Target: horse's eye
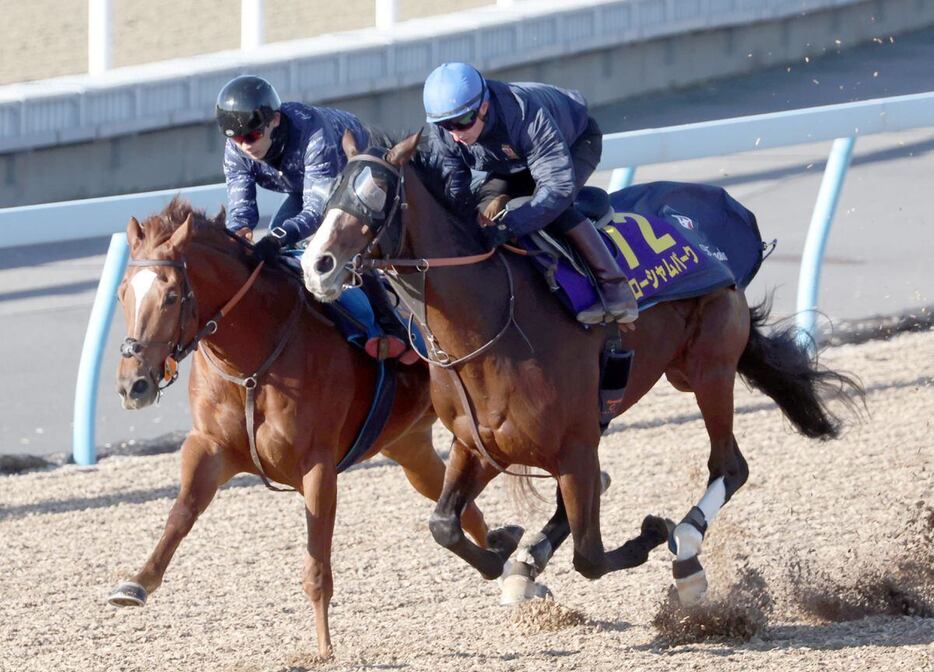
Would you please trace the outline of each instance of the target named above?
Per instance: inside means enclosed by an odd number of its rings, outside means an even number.
[[[164,300],[164,305],[173,305],[178,302],[179,297],[178,292],[168,292]]]

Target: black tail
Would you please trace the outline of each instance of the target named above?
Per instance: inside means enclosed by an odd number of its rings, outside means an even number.
[[[796,337],[799,332],[794,326],[781,327],[766,335],[760,329],[766,324],[771,308],[771,301],[767,298],[760,305],[750,308],[751,324],[749,340],[739,362],[738,371],[747,382],[773,399],[800,433],[810,438],[829,439],[838,437],[842,422],[829,408],[827,402],[831,399],[841,400],[848,409],[856,411],[857,402],[865,393],[859,381],[853,377],[820,366],[816,357],[798,343]]]

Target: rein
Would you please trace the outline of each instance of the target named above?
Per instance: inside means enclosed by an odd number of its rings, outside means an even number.
[[[251,458],[265,486],[270,490],[278,492],[294,492],[295,488],[282,488],[272,485],[266,474],[261,462],[256,445],[255,436],[255,396],[259,380],[272,365],[285,348],[295,330],[294,328],[301,314],[304,303],[304,295],[301,286],[295,285],[298,289],[296,302],[281,332],[275,348],[253,374],[243,377],[226,373],[211,353],[207,342],[201,352],[205,359],[218,375],[223,379],[244,388],[246,392],[245,403],[246,426]]]
[[[159,386],[159,395],[178,379],[178,364],[199,346],[203,340],[217,332],[221,321],[242,299],[255,283],[265,263],[260,262],[237,292],[201,327],[187,344],[182,346],[181,342],[185,319],[184,312],[180,318],[177,336],[174,347],[172,341],[141,341],[127,337],[121,345],[121,353],[124,358],[134,357],[142,362],[141,354],[144,348],[157,344],[168,345],[170,352],[165,361],[164,385]],[[304,294],[300,285],[296,285],[298,292],[297,300],[275,347],[271,353],[254,373],[244,378],[225,373],[210,353],[206,339],[201,351],[208,363],[221,378],[246,389],[245,412],[251,459],[267,489],[280,492],[291,492],[293,488],[280,488],[271,484],[261,464],[255,442],[255,392],[260,378],[271,366],[285,348],[300,316],[304,301]],[[140,267],[157,266],[178,268],[182,270],[185,286],[182,300],[184,305],[190,306],[189,312],[197,319],[197,300],[193,291],[188,272],[187,261],[183,259],[178,261],[146,259],[129,260],[128,265]]]
[[[488,452],[480,435],[479,428],[468,393],[455,368],[477,357],[492,348],[505,334],[513,324],[531,348],[531,344],[515,320],[516,291],[513,273],[505,256],[497,255],[505,267],[509,285],[509,300],[507,317],[502,327],[490,340],[475,350],[461,357],[453,358],[443,350],[427,323],[427,313],[418,322],[429,345],[429,356],[422,355],[416,346],[412,326],[417,312],[410,308],[410,317],[407,326],[408,339],[412,348],[422,360],[447,372],[456,390],[475,444],[484,459],[501,473],[514,476],[536,478],[552,478],[551,474],[530,474],[511,471],[497,462]],[[395,274],[398,267],[413,268],[423,276],[423,282],[427,285],[427,271],[432,268],[464,266],[476,264],[487,260],[497,253],[496,248],[480,254],[452,257],[426,258],[400,258],[405,239],[406,225],[403,217],[398,217],[400,227],[399,240],[393,258],[375,259],[371,256],[382,238],[394,223],[397,212],[407,210],[404,187],[404,171],[381,158],[368,154],[357,154],[347,162],[362,161],[376,163],[392,173],[398,183],[394,200],[389,212],[373,239],[362,251],[353,257],[347,267],[355,280],[359,280],[362,273],[371,269],[381,269]],[[524,255],[530,254],[513,246],[503,246],[511,252]]]

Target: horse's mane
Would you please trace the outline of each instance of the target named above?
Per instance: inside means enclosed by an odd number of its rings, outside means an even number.
[[[225,227],[226,209],[222,206],[219,213],[213,218],[209,217],[204,210],[193,207],[191,203],[177,194],[161,212],[151,215],[142,221],[141,225],[151,246],[156,247],[167,241],[176,230],[184,223],[189,215],[193,217],[194,235],[198,242],[207,244],[214,247],[229,246],[230,236]]]

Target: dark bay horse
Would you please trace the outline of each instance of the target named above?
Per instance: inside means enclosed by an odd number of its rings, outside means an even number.
[[[109,602],[118,606],[143,605],[148,595],[158,588],[175,550],[222,485],[239,472],[255,473],[293,488],[304,497],[307,527],[307,550],[301,582],[314,608],[319,655],[329,657],[332,649],[328,625],[328,607],[333,589],[330,555],[336,503],[337,466],[351,444],[370,407],[376,381],[375,361],[348,343],[303,289],[298,274],[276,265],[258,268],[248,243],[224,230],[224,210],[212,221],[177,198],[162,211],[140,224],[132,218],[126,228],[132,257],[119,293],[128,328],[116,382],[125,408],[138,409],[153,403],[160,393],[159,386],[178,347],[202,337],[194,353],[189,388],[193,427],[181,447],[181,486],[158,544],[141,570],[112,595]],[[431,427],[436,418],[430,403],[428,373],[423,366],[398,368],[396,398],[388,421],[366,458],[378,452],[400,464],[412,485],[423,495],[437,501],[442,489],[444,465],[432,446]],[[470,506],[463,522],[474,539],[485,545],[487,529],[479,510]],[[245,395],[253,387],[256,461],[252,458]],[[258,371],[251,384],[231,382]]]
[[[635,352],[622,410],[632,406],[664,375],[677,390],[694,393],[710,438],[709,476],[704,494],[677,527],[651,515],[645,518],[639,535],[616,549],[605,551],[599,522],[600,476],[597,449],[600,437],[598,398],[599,359],[606,335],[599,329],[585,330],[559,305],[531,264],[503,252],[487,255],[472,215],[451,213],[439,200],[444,191],[426,153],[418,151],[420,133],[391,146],[392,142],[360,152],[349,136],[342,143],[350,160],[328,204],[325,219],[302,258],[306,286],[319,300],[333,300],[353,275],[369,265],[385,266],[398,285],[413,286],[412,276],[419,272],[425,277],[422,297],[432,360],[432,400],[440,418],[455,436],[442,494],[429,523],[434,538],[489,578],[502,574],[503,554],[476,546],[462,533],[461,514],[490,480],[511,464],[541,468],[557,480],[557,511],[524,558],[534,576],[569,532],[574,540],[574,568],[589,579],[645,562],[650,550],[668,539],[674,553],[673,574],[683,603],[697,602],[706,590],[706,575],[698,559],[707,526],[748,477],[748,467],[733,434],[733,389],[737,373],[776,402],[798,431],[809,437],[836,438],[840,424],[824,401],[832,393],[852,403],[862,392],[857,381],[819,366],[788,330],[763,334],[768,307],[749,308],[742,290],[730,286],[696,298],[661,303],[641,313],[634,330],[620,332],[624,347]],[[385,192],[382,212],[369,205],[375,187]]]

